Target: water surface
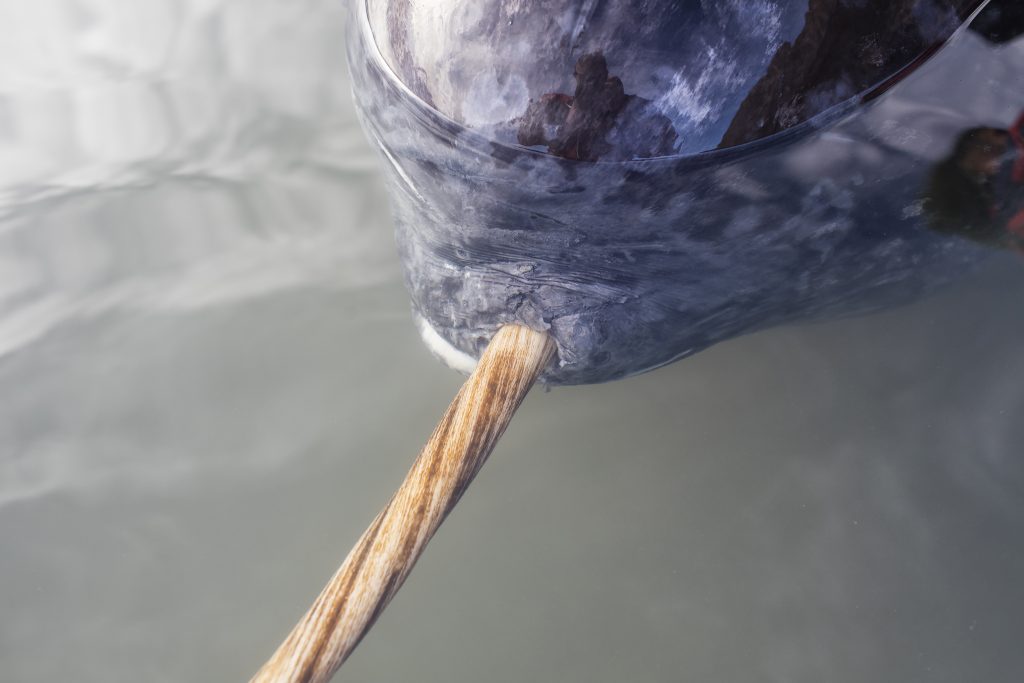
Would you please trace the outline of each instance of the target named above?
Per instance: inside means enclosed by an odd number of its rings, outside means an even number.
[[[0,85],[0,679],[20,682],[244,681],[274,648],[396,485],[461,380],[422,349],[410,317],[376,160],[355,124],[343,65],[343,15],[336,2],[153,2],[142,3],[47,2],[4,6]],[[394,602],[338,678],[350,681],[837,681],[1016,681],[1024,665],[1018,637],[1024,629],[1024,382],[1024,270],[1019,256],[1000,252],[977,274],[922,302],[868,317],[776,329],[727,342],[676,365],[617,383],[536,392]]]

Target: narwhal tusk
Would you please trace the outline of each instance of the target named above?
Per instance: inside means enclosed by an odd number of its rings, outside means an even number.
[[[526,394],[554,355],[555,345],[548,335],[517,325],[507,325],[495,334],[476,368],[455,397],[399,489],[367,529],[306,614],[266,664],[253,677],[250,683],[322,683],[328,681],[365,635],[403,583],[431,537],[460,498],[496,444]]]

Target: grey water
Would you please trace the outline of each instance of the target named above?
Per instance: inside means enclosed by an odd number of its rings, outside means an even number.
[[[462,378],[434,361],[418,339],[401,277],[379,165],[355,120],[344,62],[344,12],[335,0],[239,3],[226,0],[0,2],[0,683],[246,680],[274,649],[396,486]],[[1024,260],[1008,251],[934,296],[884,313],[821,324],[788,326],[734,339],[672,366],[615,383],[535,392],[389,609],[337,677],[344,681],[530,681],[1016,682],[1024,666],[1024,368]]]

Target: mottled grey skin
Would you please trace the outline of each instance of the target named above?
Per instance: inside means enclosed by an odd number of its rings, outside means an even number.
[[[677,134],[675,153],[691,154],[752,141],[798,124],[881,83],[952,34],[981,0],[625,0],[369,0],[370,27],[384,58],[404,84],[447,117],[504,143],[517,142],[500,124],[526,111],[529,100],[539,101],[546,93],[572,93],[579,85],[573,66],[585,54],[603,53],[612,76],[621,80],[627,94],[650,101],[654,110],[669,119]]]
[[[527,149],[500,145],[443,117],[400,85],[367,41],[369,34],[357,15],[353,21],[350,59],[358,105],[368,134],[386,154],[399,251],[416,312],[453,346],[476,357],[496,328],[511,321],[550,331],[558,345],[559,362],[543,379],[556,385],[609,381],[657,367],[734,336],[784,322],[850,315],[910,301],[964,273],[986,251],[928,231],[917,201],[931,162],[888,145],[862,120],[865,108],[839,108],[782,134],[744,146],[695,156],[612,163],[571,162]]]

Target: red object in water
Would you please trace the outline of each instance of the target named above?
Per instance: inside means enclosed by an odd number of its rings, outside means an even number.
[[[1024,239],[1024,210],[1021,210],[1011,218],[1007,225],[1007,231],[1012,234],[1021,239]]]
[[[1024,183],[1024,111],[1010,128],[1010,136],[1018,150],[1017,158],[1014,164],[1012,178],[1015,183]],[[1014,220],[1019,219],[1019,215]]]

